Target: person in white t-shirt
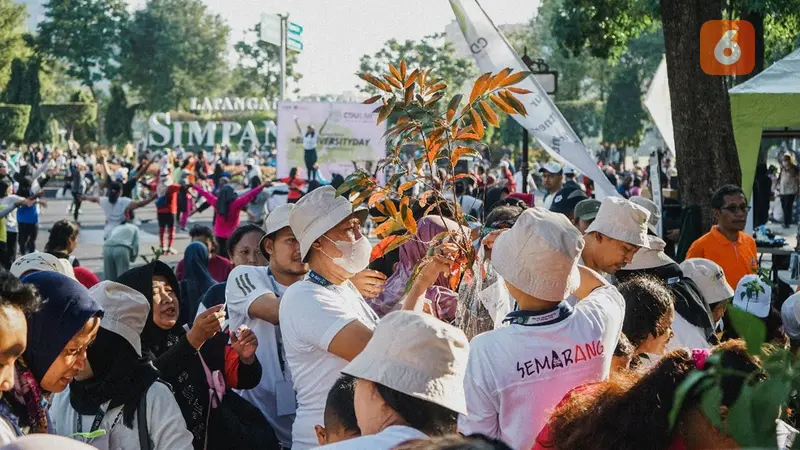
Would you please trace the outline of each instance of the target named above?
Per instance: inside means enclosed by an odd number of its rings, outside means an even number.
[[[386,315],[376,328],[374,335],[365,349],[341,371],[345,374],[355,377],[354,409],[362,436],[321,447],[326,450],[390,450],[407,441],[455,433],[458,414],[466,412],[463,382],[469,354],[469,345],[462,331],[427,314],[409,311],[395,311]]]
[[[612,275],[630,263],[640,248],[649,248],[650,244],[647,226],[650,214],[646,209],[620,197],[606,197],[602,202],[595,219],[587,229],[584,236],[585,246],[582,252],[580,263],[602,274]]]
[[[307,272],[307,266],[301,261],[299,243],[290,228],[288,218],[294,204],[285,204],[273,210],[265,220],[265,235],[259,244],[260,250],[269,262],[269,267],[245,265],[235,267],[228,277],[225,290],[225,296],[231,329],[235,329],[244,324],[255,333],[259,343],[256,355],[262,363],[262,376],[258,386],[252,389],[239,391],[240,395],[261,410],[274,430],[279,441],[285,447],[291,446],[292,441],[291,432],[295,409],[295,396],[278,325],[279,300],[289,286],[301,280]]]
[[[82,196],[80,200],[96,203],[100,205],[104,212],[106,219],[104,230],[104,238],[107,238],[115,227],[125,222],[127,212],[147,205],[157,198],[155,194],[146,200],[134,201],[127,197],[121,197],[122,185],[118,182],[111,182],[108,188],[108,196],[96,197],[98,196]]]
[[[323,123],[318,132],[315,129],[313,125],[309,124],[304,135],[297,116],[293,117],[298,131],[302,136],[304,152],[304,157],[307,170],[307,180],[314,180],[316,177],[317,168],[315,166],[318,157],[317,152],[317,148],[319,136],[323,131],[330,117],[330,113]]]
[[[479,335],[472,340],[465,382],[467,414],[459,417],[459,432],[466,435],[478,433],[502,440],[513,448],[530,450],[538,433],[548,421],[550,412],[568,391],[580,385],[608,378],[615,348],[621,331],[625,308],[625,301],[615,287],[610,285],[597,273],[576,263],[585,244],[579,232],[565,216],[536,207],[524,211],[511,229],[493,232],[485,240],[492,249],[492,262],[520,309],[509,314],[504,321],[509,325]],[[581,299],[573,309],[567,297]]]

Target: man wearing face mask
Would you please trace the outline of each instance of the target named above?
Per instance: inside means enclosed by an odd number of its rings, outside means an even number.
[[[135,201],[126,197],[121,197],[122,185],[118,182],[113,182],[109,184],[108,192],[108,196],[96,197],[98,196],[82,196],[80,200],[96,203],[100,205],[104,212],[106,219],[104,231],[104,239],[109,237],[112,230],[118,225],[122,224],[126,219],[127,212],[147,205],[156,199],[156,194],[145,200]]]
[[[333,187],[326,186],[315,190],[298,201],[289,215],[289,226],[299,242],[301,261],[307,262],[310,270],[306,279],[292,284],[284,293],[279,305],[279,317],[287,362],[291,373],[298,404],[292,432],[292,448],[301,450],[318,446],[313,426],[322,422],[327,393],[339,376],[342,368],[366,346],[379,319],[349,279],[368,266],[372,247],[366,236],[361,233],[360,225],[366,218],[367,210],[354,212],[352,204],[344,197],[337,196]]]

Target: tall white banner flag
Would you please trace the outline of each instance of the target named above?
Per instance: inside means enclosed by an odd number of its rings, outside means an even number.
[[[653,202],[657,205],[657,210],[661,212],[662,217],[657,224],[657,236],[663,239],[663,219],[664,215],[663,204],[663,198],[660,177],[661,169],[660,171],[659,160],[657,156],[650,156],[650,186]]]
[[[670,153],[671,157],[675,158],[674,130],[673,132],[671,105],[667,73],[666,57],[664,56],[657,70],[654,75],[645,98],[644,103],[662,137],[666,143]]]
[[[556,107],[545,91],[534,77],[528,77],[516,86],[529,90],[530,94],[521,95],[515,94],[527,109],[528,116],[511,115],[519,124],[527,129],[548,152],[555,159],[561,163],[572,165],[594,181],[597,199],[619,195],[615,188],[608,180],[587,149]],[[450,0],[451,6],[472,54],[481,72],[497,72],[506,68],[511,68],[516,72],[529,70],[515,51],[476,0]]]

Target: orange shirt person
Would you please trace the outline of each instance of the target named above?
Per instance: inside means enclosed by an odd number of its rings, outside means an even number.
[[[741,278],[749,274],[758,273],[758,260],[755,240],[743,231],[746,225],[747,216],[750,209],[742,189],[734,185],[725,185],[716,191],[712,197],[711,204],[717,224],[706,234],[693,243],[689,249],[686,258],[704,258],[714,261],[722,267],[727,281],[732,286],[736,286]]]
[[[307,183],[306,181],[297,177],[297,168],[292,168],[290,171],[289,177],[285,177],[277,180],[286,184],[287,184],[288,188],[288,198],[287,196],[288,203],[295,203],[302,197],[304,193],[302,189]]]

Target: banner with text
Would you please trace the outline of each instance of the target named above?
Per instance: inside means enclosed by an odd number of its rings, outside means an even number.
[[[354,171],[353,161],[361,168],[369,169],[376,167],[378,161],[386,156],[383,135],[386,129],[386,122],[376,126],[377,113],[373,113],[375,106],[355,103],[298,102],[280,102],[278,106],[277,161],[277,172],[279,177],[288,176],[290,169],[297,166],[299,177],[307,178],[303,140],[308,126],[313,126],[319,135],[316,148],[320,173],[329,181],[332,174],[336,173],[346,176]]]
[[[527,109],[528,116],[512,115],[513,118],[530,132],[552,157],[561,163],[573,166],[594,181],[597,199],[619,195],[614,186],[610,183],[589,152],[544,90],[534,77],[528,77],[515,86],[531,91],[531,93],[517,96]],[[451,5],[472,54],[482,72],[497,72],[505,68],[511,68],[516,72],[529,70],[515,51],[476,0],[450,0]]]

